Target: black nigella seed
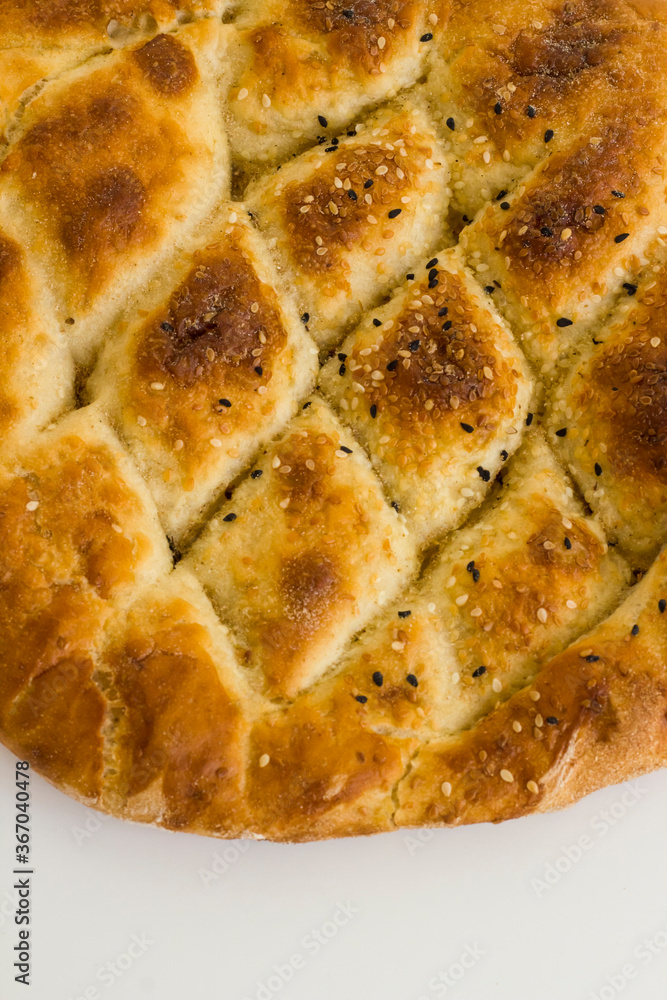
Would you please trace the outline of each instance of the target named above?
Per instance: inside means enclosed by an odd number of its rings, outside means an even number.
[[[428,286],[431,290],[439,285],[439,279],[435,278],[429,280],[428,285]]]
[[[407,681],[411,686],[416,687],[418,686],[418,681],[417,677],[413,674],[408,674],[406,678]]]
[[[557,717],[553,716],[547,716],[545,721],[550,725],[557,725],[559,721]]]
[[[631,635],[635,636],[638,635],[640,630],[638,625],[636,624],[632,627],[631,631]]]
[[[428,269],[430,269],[434,267],[438,264],[438,258],[433,258],[427,262],[426,267]]]
[[[466,566],[466,570],[471,573],[475,567],[475,562],[474,560],[470,560]]]
[[[349,131],[345,134],[349,137],[355,137],[357,133],[355,132],[357,131]]]
[[[386,369],[389,371],[393,371],[397,368],[398,364],[398,360],[394,359],[387,364]]]
[[[234,513],[229,513],[222,519],[226,522],[232,522],[237,519],[237,515]]]
[[[310,407],[311,405],[311,401],[308,401],[303,404],[302,409],[304,410]]]
[[[467,433],[472,433],[473,431],[473,427],[469,424],[462,422],[461,421],[460,425],[463,430]]]
[[[438,315],[440,317],[447,315],[448,311],[448,307],[444,307],[439,310]]]
[[[612,190],[611,193],[614,197],[619,198],[625,198],[625,194],[616,190]]]
[[[339,375],[343,377],[346,373],[346,364],[342,363],[339,368]]]
[[[429,32],[428,32],[421,36],[420,41],[425,42],[429,41],[433,39],[433,34]]]
[[[504,201],[502,202],[501,202],[500,206],[502,210],[509,210],[510,206],[508,202]]]
[[[305,324],[309,322],[310,318],[310,316],[308,312],[304,312],[301,316],[301,321]]]
[[[553,236],[553,232],[549,227],[545,226],[543,227],[542,227],[540,231],[543,236],[547,237],[551,237]]]
[[[477,677],[481,676],[486,673],[487,668],[483,665],[475,669],[472,674],[473,677]]]
[[[383,683],[383,674],[379,671],[375,671],[372,676],[372,679],[376,686],[381,687]]]
[[[367,701],[367,697],[363,695],[359,695],[355,696],[356,700],[361,704],[365,704]]]
[[[666,599],[660,599],[658,603],[658,607],[661,614],[664,613],[667,607],[667,601],[664,600]]]
[[[569,550],[572,548],[572,544],[570,539],[568,538],[570,537],[565,537],[564,540],[564,544],[565,548]]]
[[[527,415],[525,423],[526,423],[526,426],[530,426],[532,424],[534,415],[531,411]]]
[[[567,428],[561,428],[555,431],[557,437],[565,437],[567,434]]]
[[[600,464],[599,463],[595,463],[594,468],[595,474],[597,477],[601,476],[602,472],[602,468]]]
[[[491,294],[495,291],[495,287],[491,285],[487,286],[485,286],[485,291],[487,294]]]
[[[396,512],[400,512],[400,506],[398,502],[396,501],[391,501],[391,506]]]
[[[480,570],[476,568],[474,568],[471,573],[474,584],[475,583],[479,582],[480,576]]]
[[[430,268],[428,275],[429,279],[431,280],[437,277],[438,273],[437,268],[433,267]]]
[[[494,106],[494,110],[497,115],[501,114],[503,109],[502,110],[502,106],[500,102],[497,102]]]
[[[449,129],[453,131],[456,127],[454,117],[450,117],[446,120],[446,124]]]
[[[406,276],[406,280],[414,280],[415,275],[413,274],[415,273],[408,273]]]
[[[358,201],[357,195],[355,191],[351,189],[349,189],[347,193],[349,198],[354,201]]]
[[[374,183],[372,179],[367,179],[364,183],[364,188],[367,189],[373,186],[373,182]]]
[[[376,327],[378,327],[382,325],[380,320],[376,318],[373,318],[373,325]]]
[[[619,243],[623,242],[626,238],[628,238],[630,234],[628,233],[621,233],[614,237],[614,241],[615,243]]]
[[[225,408],[230,408],[232,405],[231,401],[225,398],[222,398],[218,401],[221,406],[227,407]]]
[[[326,129],[328,127],[328,123],[327,119],[323,116],[322,115],[318,115],[318,121],[321,126]]]
[[[584,657],[585,661],[590,663],[593,662],[598,662],[600,658],[598,655],[592,654],[590,654]]]
[[[502,458],[504,462],[505,461],[507,460],[509,456],[507,451],[503,449],[500,453]]]
[[[479,475],[483,482],[490,482],[490,470],[485,469],[481,466],[477,466],[477,471]]]
[[[443,324],[442,331],[448,331],[452,326],[452,322],[454,321],[448,320]]]
[[[495,201],[499,201],[504,198],[507,194],[508,193],[506,189],[502,189],[496,196]]]
[[[626,290],[628,295],[631,296],[635,295],[638,286],[634,284],[629,282],[625,282],[622,287]]]
[[[411,341],[408,345],[408,349],[413,353],[414,353],[419,349],[420,343],[419,339]]]
[[[604,215],[605,214],[605,210],[603,206],[599,205],[594,205],[593,210],[596,214],[600,215]]]
[[[162,323],[161,324],[161,329],[166,332],[171,332],[169,333],[175,332],[175,329],[172,324],[166,321]]]
[[[348,9],[342,11],[342,15],[350,20],[353,16],[353,11]],[[357,133],[352,133],[353,135]]]
[[[526,109],[526,115],[530,118],[531,118],[535,117],[536,113],[536,109],[531,105],[529,105]]]
[[[260,469],[256,469],[252,471],[251,476],[252,479],[256,479],[261,477],[264,471]]]
[[[329,153],[335,151],[336,151],[336,145],[332,145],[330,146],[325,148],[324,152]]]
[[[377,415],[377,406],[376,404],[372,404],[370,408],[370,414],[373,419],[375,419]]]
[[[346,360],[347,358],[347,354],[342,352],[338,352],[337,356],[338,358],[341,362]]]
[[[255,366],[254,369],[255,373],[259,376],[263,376],[263,368],[260,366]]]
[[[339,139],[337,138],[333,138],[331,141],[332,145],[337,146],[339,145]]]
[[[393,219],[400,215],[402,210],[399,208],[395,208],[397,209],[390,210],[388,213],[388,218]]]
[[[398,612],[398,616],[399,618],[404,619],[410,616],[412,611],[408,610],[404,610],[406,611],[400,611]]]
[[[340,450],[347,454],[353,454],[352,449],[346,446],[342,445],[341,444],[340,449]]]
[[[554,135],[554,131],[552,129],[548,129],[545,131],[544,138],[544,143],[548,143],[553,139]]]
[[[557,327],[561,328],[565,328],[573,325],[573,321],[564,317],[560,317],[556,322]]]

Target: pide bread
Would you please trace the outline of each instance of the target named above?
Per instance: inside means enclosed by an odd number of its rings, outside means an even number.
[[[412,827],[498,821],[565,806],[594,790],[667,764],[667,0],[26,0],[0,0],[0,738],[66,794],[115,816],[211,836],[300,841]]]

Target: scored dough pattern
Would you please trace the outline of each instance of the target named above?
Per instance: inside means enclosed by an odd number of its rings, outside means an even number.
[[[667,763],[667,14],[652,0],[296,0],[170,1],[0,0],[0,625],[0,736],[5,744],[77,799],[121,817],[209,835],[304,840],[418,826],[501,820],[566,805],[593,790]]]

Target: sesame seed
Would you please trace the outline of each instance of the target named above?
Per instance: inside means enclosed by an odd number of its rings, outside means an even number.
[[[521,732],[523,727],[522,727],[521,723],[516,720],[512,722],[512,727],[515,732]]]
[[[539,791],[539,787],[534,780],[529,780],[526,786],[527,790],[536,795]]]
[[[457,606],[461,607],[467,603],[469,595],[467,594],[463,594],[456,598],[455,603]]]
[[[392,650],[399,652],[403,650],[404,648],[404,643],[398,641],[394,641],[391,645]]]
[[[506,769],[502,769],[500,772],[500,776],[502,780],[508,783],[512,783],[514,781],[514,777],[510,771]]]
[[[146,426],[146,419],[142,416],[138,416],[137,418],[137,422],[141,427]]]
[[[271,100],[269,96],[265,93],[262,97],[262,104],[264,108],[269,108],[271,105]]]
[[[222,441],[218,438],[211,438],[210,441],[211,446],[215,448],[221,448],[222,446]]]
[[[441,791],[445,797],[450,797],[452,792],[452,786],[450,782],[444,781],[441,786]]]
[[[539,692],[535,690],[533,690],[529,692],[529,696],[533,701],[537,701],[539,700],[541,696]]]
[[[659,346],[661,341],[659,337],[653,337],[650,342],[651,346],[655,348]]]
[[[538,620],[542,623],[546,623],[548,616],[546,609],[540,606],[537,611],[537,616]]]
[[[342,449],[338,449],[335,451],[335,455],[340,458],[346,458],[347,456],[347,452]]]
[[[500,693],[502,689],[502,683],[498,678],[494,678],[492,682],[492,688],[495,693]]]
[[[270,760],[270,756],[265,753],[260,756],[259,761],[259,765],[262,769],[269,764]]]
[[[249,92],[247,88],[241,88],[238,93],[237,98],[240,101],[244,100],[248,95]]]
[[[566,602],[566,607],[572,610],[577,608],[577,606],[576,602],[570,599],[569,598]]]
[[[29,501],[26,505],[26,511],[31,512],[35,511],[39,506],[39,501],[32,500],[34,501]]]
[[[572,235],[572,229],[567,227],[561,231],[560,236],[561,240],[568,240]]]

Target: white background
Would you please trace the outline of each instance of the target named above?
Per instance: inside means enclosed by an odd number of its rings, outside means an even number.
[[[27,987],[14,983],[12,948],[17,939],[12,895],[14,758],[0,746],[0,1000],[274,1000],[434,1000],[443,996],[461,1000],[613,1000],[664,1000],[667,995],[667,772],[654,774],[627,785],[603,790],[563,813],[505,823],[440,831],[402,832],[362,839],[301,845],[242,844],[166,832],[105,818],[65,797],[36,775],[32,775],[32,985]]]

